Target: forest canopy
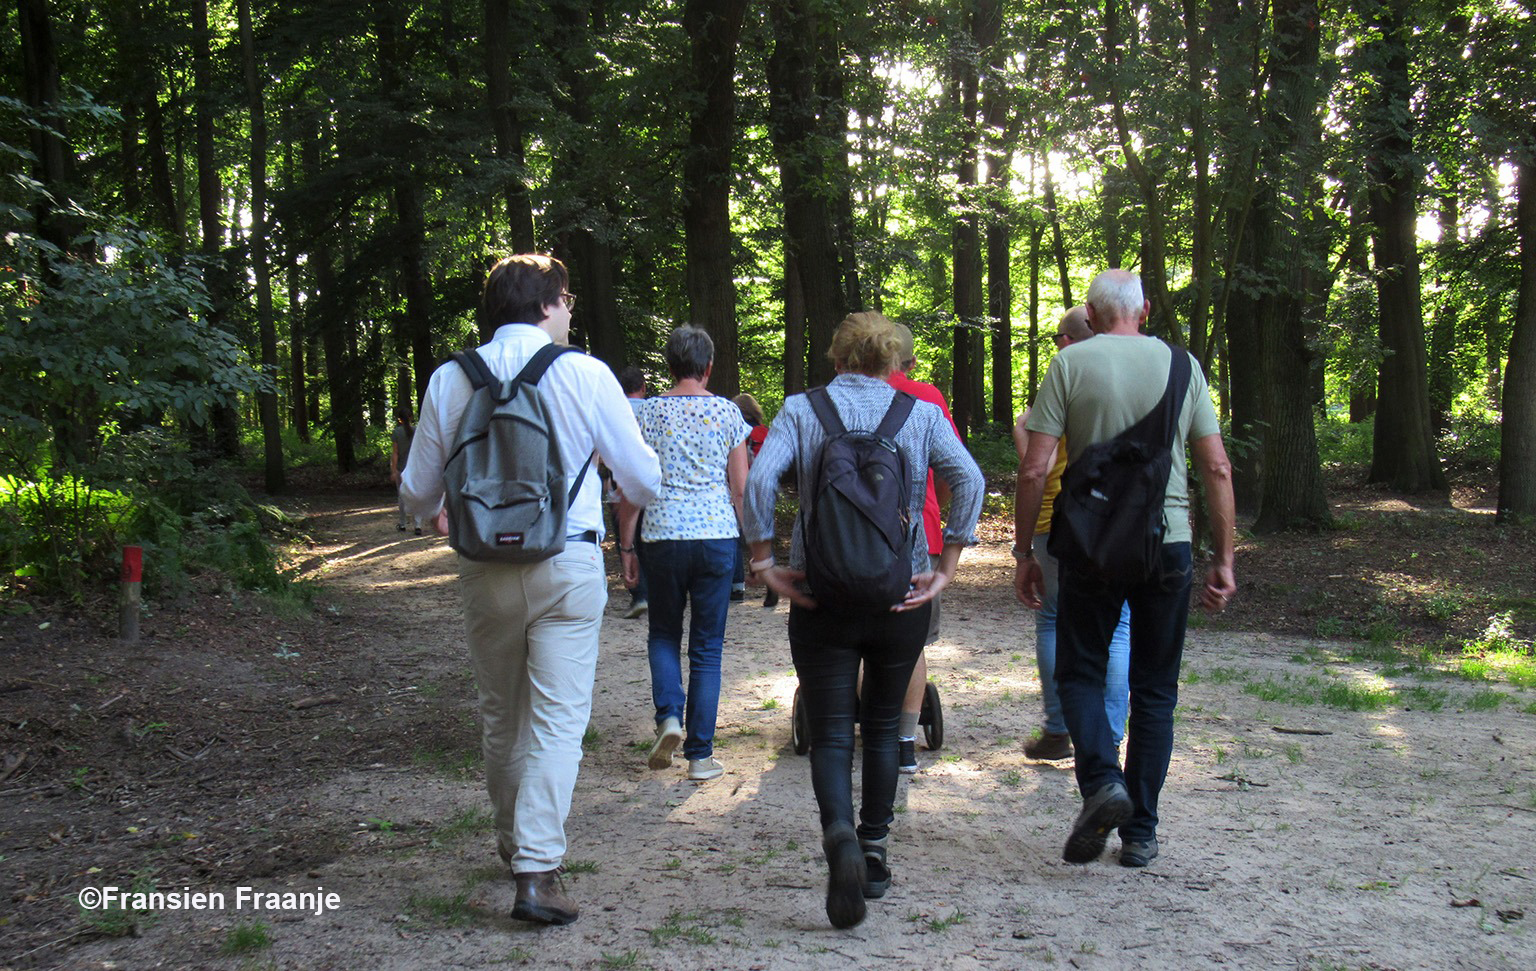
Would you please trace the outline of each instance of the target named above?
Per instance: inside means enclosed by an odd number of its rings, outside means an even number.
[[[19,498],[67,481],[118,495],[259,446],[269,492],[280,492],[296,446],[322,440],[347,472],[398,403],[413,407],[436,363],[501,322],[477,320],[478,285],[496,257],[536,249],[561,257],[573,272],[575,341],[615,367],[638,363],[661,382],[660,342],[683,321],[707,327],[718,347],[712,391],[749,390],[768,405],[832,375],[824,353],[836,322],[855,309],[880,309],[918,334],[918,376],[940,385],[970,443],[998,439],[1039,385],[1056,320],[1104,267],[1137,270],[1151,306],[1147,331],[1188,348],[1206,369],[1234,450],[1238,501],[1260,530],[1327,527],[1318,430],[1349,422],[1371,425],[1370,480],[1404,492],[1444,492],[1443,450],[1461,435],[1499,438],[1500,514],[1536,514],[1536,79],[1529,70],[1536,27],[1523,1],[1187,0],[1181,4],[799,0],[499,0],[123,3],[18,0],[6,10],[0,106],[1,477],[7,530],[25,530]]]

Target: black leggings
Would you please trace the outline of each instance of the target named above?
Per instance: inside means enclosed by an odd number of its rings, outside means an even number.
[[[800,684],[800,703],[805,706],[810,731],[812,779],[823,829],[835,822],[854,822],[851,782],[855,713],[860,721],[863,749],[862,800],[858,833],[862,839],[880,840],[888,834],[898,773],[897,729],[902,703],[917,659],[924,646],[932,607],[927,604],[916,610],[898,613],[852,613],[827,606],[812,610],[791,606],[788,629],[791,651]],[[864,668],[863,697],[858,696],[860,662]]]

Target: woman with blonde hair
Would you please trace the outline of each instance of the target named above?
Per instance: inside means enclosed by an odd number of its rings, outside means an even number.
[[[791,651],[810,728],[812,779],[819,810],[829,877],[825,911],[834,927],[852,927],[865,917],[865,899],[883,896],[891,881],[887,850],[898,770],[897,729],[904,693],[927,634],[932,599],[952,580],[962,547],[972,544],[984,490],[981,472],[938,407],[918,400],[893,438],[907,469],[908,518],[914,538],[921,536],[927,470],[931,467],[951,487],[952,501],[939,564],[931,567],[926,543],[910,542],[912,580],[906,596],[888,605],[858,610],[840,602],[820,602],[806,583],[806,525],[813,511],[815,466],[827,433],[806,393],[786,399],[748,476],[744,510],[745,537],[751,545],[751,572],[791,602],[788,630]],[[850,314],[837,328],[829,354],[839,374],[824,389],[844,426],[851,430],[876,430],[898,393],[885,380],[899,363],[900,343],[890,321],[876,312]],[[803,511],[794,524],[788,565],[777,565],[772,554],[774,504],[780,479],[794,465]],[[863,747],[862,799],[856,828],[851,779],[855,716],[859,721]],[[860,664],[865,671],[862,699],[858,693]]]

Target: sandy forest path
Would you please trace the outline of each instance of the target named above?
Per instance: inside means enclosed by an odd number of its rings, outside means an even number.
[[[514,887],[496,857],[480,776],[474,696],[461,637],[452,555],[440,539],[402,536],[377,495],[315,501],[306,525],[315,542],[306,566],[345,620],[332,626],[338,646],[365,659],[375,695],[387,689],[403,725],[439,724],[439,732],[403,732],[303,791],[269,797],[340,830],[341,851],[252,883],[264,889],[336,892],[340,909],[320,915],[288,914],[270,921],[271,949],[223,958],[218,951],[240,914],[168,913],[141,938],[97,941],[70,950],[64,967],[454,968],[1014,968],[1536,968],[1536,726],[1527,698],[1493,707],[1473,703],[1482,685],[1343,659],[1348,646],[1303,639],[1191,630],[1172,768],[1164,795],[1163,856],[1144,872],[1119,868],[1112,851],[1085,867],[1062,863],[1060,848],[1077,806],[1069,763],[1034,764],[1020,753],[1040,712],[1029,616],[1007,589],[1012,567],[1001,537],[967,553],[946,602],[944,634],[929,656],[946,715],[943,749],[921,753],[922,773],[900,782],[891,853],[896,884],[855,930],[830,930],[823,912],[824,874],[807,758],[792,754],[789,711],[795,685],[785,638],[786,609],[734,604],[729,622],[717,750],[727,773],[703,786],[644,766],[651,725],[643,621],[622,620],[623,591],[611,585],[591,729],[571,819],[568,887],[583,913],[569,928],[538,928],[508,919]],[[313,692],[366,690],[344,658]],[[1392,690],[1387,706],[1361,712],[1326,702]]]

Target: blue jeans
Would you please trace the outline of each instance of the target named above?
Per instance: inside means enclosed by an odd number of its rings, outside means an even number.
[[[1164,543],[1158,572],[1151,579],[1135,584],[1112,584],[1064,566],[1061,571],[1058,604],[1056,679],[1064,715],[1075,749],[1077,783],[1085,798],[1112,782],[1123,782],[1134,805],[1134,815],[1119,831],[1123,841],[1146,841],[1156,836],[1158,801],[1171,758],[1174,714],[1192,581],[1190,543]],[[1131,611],[1129,683],[1130,706],[1125,767],[1122,771],[1103,710],[1108,652],[1123,601],[1128,602]]]
[[[810,732],[812,782],[823,830],[835,822],[854,822],[851,781],[855,715],[861,726],[863,757],[861,806],[857,831],[861,839],[885,839],[891,823],[898,772],[897,732],[902,702],[929,626],[931,604],[909,612],[850,613],[826,604],[814,610],[791,606],[787,633],[800,686],[800,703],[805,706]],[[858,693],[860,662],[864,667],[863,694]]]
[[[648,652],[657,725],[670,716],[680,719],[686,732],[682,753],[692,761],[712,756],[720,690],[723,637],[729,608],[730,578],[736,538],[642,542],[637,547],[649,601]],[[689,627],[689,679],[686,694],[682,686],[681,651],[684,609],[691,600],[692,609]]]
[[[1059,565],[1047,548],[1048,533],[1035,535],[1032,547],[1044,577],[1044,602],[1035,619],[1037,664],[1041,683],[1045,732],[1059,734],[1067,732],[1055,678],[1059,578]],[[1105,711],[1114,742],[1117,748],[1124,733],[1128,709],[1128,682],[1130,613],[1128,605],[1123,605],[1110,645],[1104,696]]]

